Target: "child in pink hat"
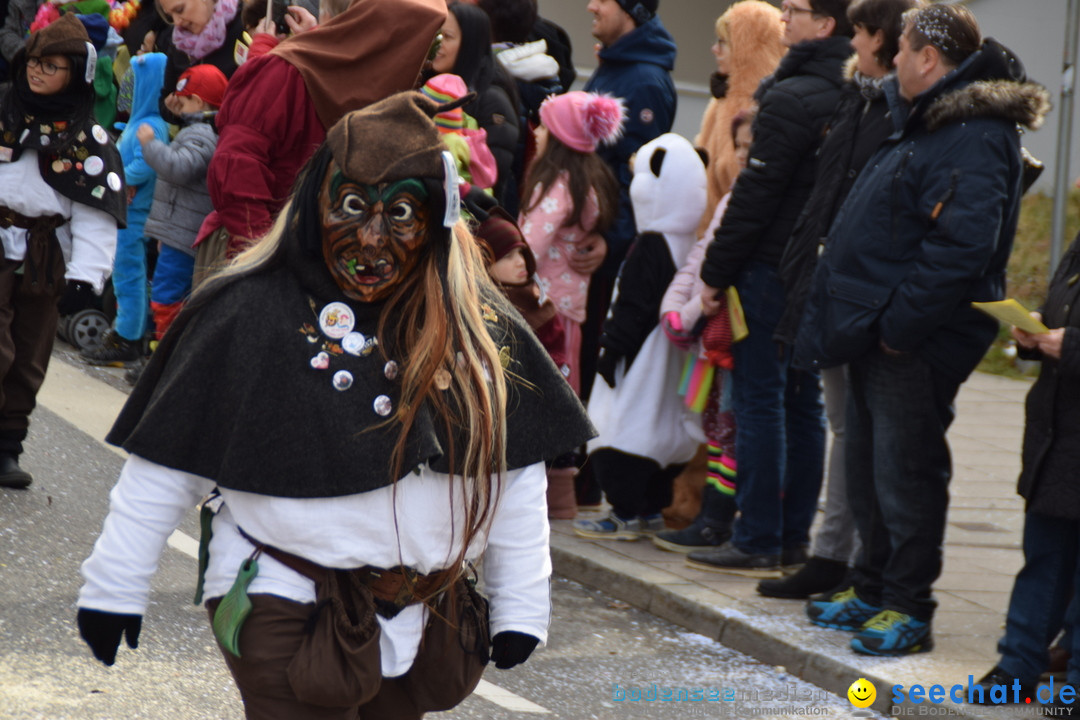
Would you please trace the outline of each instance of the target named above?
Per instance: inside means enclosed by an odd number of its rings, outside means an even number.
[[[538,282],[563,319],[569,372],[568,379],[575,391],[580,391],[580,364],[581,324],[585,318],[589,276],[573,271],[568,259],[592,243],[592,234],[601,233],[609,227],[617,211],[618,187],[612,172],[594,152],[600,143],[610,144],[620,136],[624,120],[624,109],[620,101],[608,96],[575,91],[551,97],[544,101],[539,112],[541,123],[536,130],[536,153],[526,179],[528,201],[520,216],[519,225],[536,258]]]

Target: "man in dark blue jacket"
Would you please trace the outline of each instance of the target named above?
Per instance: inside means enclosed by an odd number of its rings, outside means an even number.
[[[601,45],[598,55],[599,65],[585,85],[585,91],[608,94],[623,100],[627,113],[622,137],[613,145],[601,147],[597,152],[613,171],[620,188],[619,209],[612,227],[605,234],[606,258],[603,245],[598,244],[595,253],[577,260],[588,262],[595,256],[596,264],[575,269],[591,273],[604,260],[590,283],[586,323],[583,329],[582,356],[582,396],[586,399],[594,377],[600,325],[606,316],[616,276],[636,232],[628,190],[632,176],[628,160],[642,145],[671,130],[676,109],[676,91],[669,72],[674,68],[676,44],[657,15],[658,0],[589,0],[587,9],[593,16],[592,33]]]
[[[1038,128],[1049,105],[1045,88],[1025,82],[1022,64],[995,40],[982,41],[974,16],[961,5],[933,5],[906,13],[895,79],[885,85],[896,131],[868,162],[831,227],[797,339],[796,361],[819,368],[849,363],[846,463],[849,499],[863,545],[853,573],[853,586],[837,594],[810,599],[806,610],[812,622],[825,627],[858,631],[850,646],[859,653],[897,655],[932,649],[933,585],[940,573],[951,467],[946,431],[954,416],[954,396],[996,336],[997,322],[973,309],[970,302],[1000,300],[1020,207],[1022,168],[1018,125]]]
[[[740,513],[730,542],[718,548],[689,553],[687,563],[702,569],[762,576],[779,576],[779,565],[794,565],[804,560],[823,475],[825,441],[824,418],[818,373],[791,369],[789,351],[772,339],[786,302],[784,288],[776,269],[813,186],[817,151],[825,126],[841,97],[844,64],[853,52],[849,40],[853,30],[847,18],[848,0],[783,0],[784,43],[790,48],[772,77],[764,79],[756,95],[759,104],[748,165],[736,180],[723,221],[708,249],[701,274],[706,286],[701,298],[708,315],[719,311],[717,293],[733,284],[739,292],[750,335],[734,345],[733,396],[738,427],[736,448],[739,470],[736,498]]]

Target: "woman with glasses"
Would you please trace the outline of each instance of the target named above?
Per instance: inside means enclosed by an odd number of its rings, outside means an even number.
[[[491,49],[492,34],[490,21],[486,13],[478,7],[464,2],[449,5],[446,21],[441,29],[442,41],[430,65],[429,76],[442,73],[451,73],[463,78],[470,92],[475,92],[477,97],[464,107],[464,111],[474,118],[487,135],[487,143],[496,160],[497,178],[494,190],[495,198],[505,207],[504,194],[516,158],[520,128],[518,120],[518,97],[514,80],[496,59]],[[516,183],[511,183],[510,187],[516,188]]]
[[[57,328],[58,312],[68,315],[89,307],[101,292],[112,267],[118,228],[125,224],[126,203],[120,157],[108,134],[93,118],[94,91],[92,86],[96,56],[84,26],[72,13],[31,35],[13,61],[11,86],[0,100],[0,293],[0,487],[26,488],[33,479],[18,463],[37,393],[45,374]]]

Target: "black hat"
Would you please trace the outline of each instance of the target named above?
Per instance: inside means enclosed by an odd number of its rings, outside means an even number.
[[[620,6],[634,21],[637,27],[651,20],[656,14],[658,7],[658,0],[615,0]]]

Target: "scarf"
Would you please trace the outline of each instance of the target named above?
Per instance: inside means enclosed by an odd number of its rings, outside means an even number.
[[[853,80],[865,100],[872,101],[882,97],[884,92],[883,87],[885,80],[891,76],[873,77],[867,76],[856,70],[853,76]]]
[[[728,76],[717,72],[710,75],[710,92],[713,98],[721,99],[726,97],[728,89]]]
[[[112,216],[120,227],[125,227],[127,203],[123,188],[123,165],[118,152],[105,130],[95,122],[90,112],[93,101],[92,87],[84,84],[72,85],[60,93],[46,96],[33,93],[26,79],[25,66],[17,57],[15,65],[15,81],[3,99],[0,115],[0,162],[16,162],[27,147],[38,153],[39,167],[43,180],[58,193],[71,200],[105,212]]]
[[[203,305],[185,307],[160,344],[108,436],[108,441],[154,462],[215,480],[221,487],[279,497],[333,497],[372,490],[393,484],[391,453],[401,427],[393,414],[401,394],[397,363],[409,361],[391,348],[373,344],[367,353],[346,350],[346,340],[333,340],[324,329],[323,312],[331,302],[352,310],[357,331],[371,339],[376,337],[383,305],[352,302],[342,295],[322,261],[289,240],[281,264],[224,286]],[[485,327],[498,347],[508,378],[506,469],[513,469],[556,458],[596,435],[582,406],[523,320],[502,296],[492,293],[481,301]],[[426,400],[409,434],[404,455],[405,474],[424,462],[437,472],[460,472],[461,466],[450,468],[446,430]],[[209,397],[232,413],[208,412]],[[456,448],[465,447],[464,436],[454,438]],[[460,466],[461,452],[453,460]]]
[[[233,19],[237,13],[238,0],[216,0],[213,16],[200,34],[193,34],[178,26],[173,27],[173,45],[195,60],[200,60],[222,47],[225,42],[227,34],[227,26]]]
[[[23,147],[30,147],[42,153],[54,152],[66,145],[70,145],[71,135],[66,131],[72,120],[89,115],[88,108],[93,101],[92,91],[87,86],[71,83],[61,92],[50,95],[39,95],[30,89],[25,70],[25,64],[22,64],[3,107],[3,116],[0,122],[5,132],[0,137],[0,146],[13,149],[10,160],[15,161],[20,157]],[[22,131],[28,128],[33,129],[28,134]]]

